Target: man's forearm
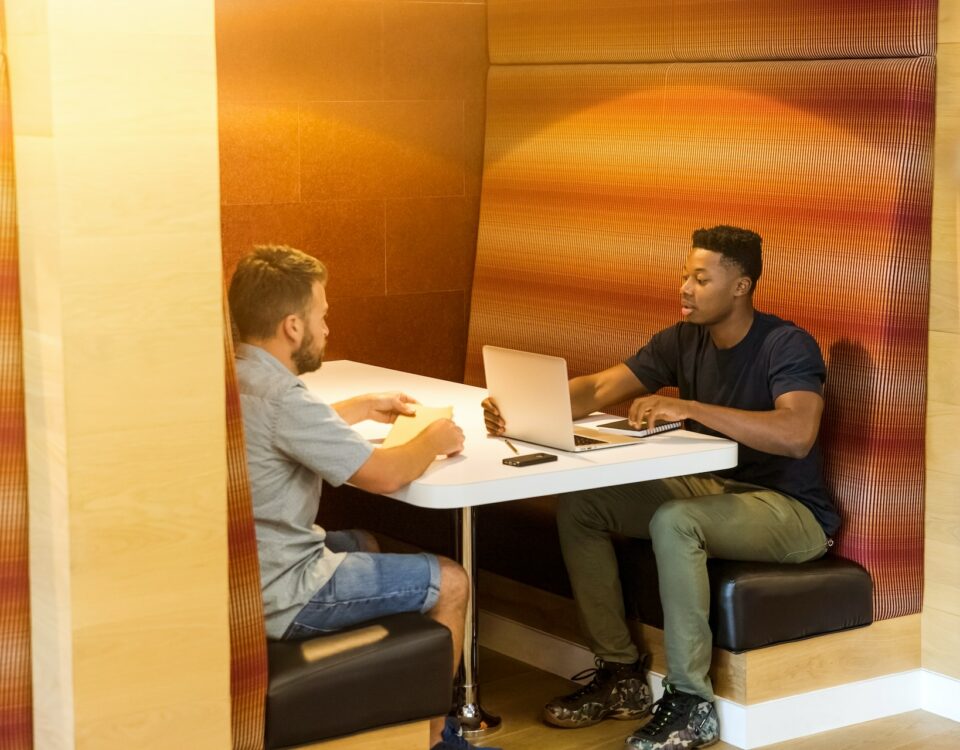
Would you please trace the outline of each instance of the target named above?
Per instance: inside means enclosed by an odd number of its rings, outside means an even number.
[[[572,413],[574,419],[579,419],[593,412],[624,401],[647,392],[643,385],[625,364],[621,363],[596,373],[571,379],[569,383]]]
[[[596,393],[594,384],[591,378],[585,376],[571,379],[569,383],[572,415],[574,420],[579,419],[595,411]]]
[[[358,396],[338,402],[331,405],[332,407],[346,423],[352,425],[367,419],[370,411],[367,396]]]
[[[776,455],[802,458],[809,452],[816,437],[816,429],[811,429],[808,417],[789,409],[776,409],[768,411],[748,411],[690,401],[688,408],[689,418],[734,440],[753,449]]]
[[[351,478],[351,482],[362,489],[377,494],[390,494],[405,486],[422,475],[438,455],[436,448],[423,432],[407,443],[391,448],[376,448],[364,466]]]

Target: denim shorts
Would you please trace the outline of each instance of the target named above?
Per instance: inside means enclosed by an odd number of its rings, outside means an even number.
[[[359,552],[357,538],[349,531],[327,532],[326,544],[331,551],[347,553],[332,577],[299,612],[284,634],[283,639],[303,639],[334,631],[386,615],[414,611],[427,612],[437,603],[440,587],[440,567],[437,557],[429,553],[405,554]]]

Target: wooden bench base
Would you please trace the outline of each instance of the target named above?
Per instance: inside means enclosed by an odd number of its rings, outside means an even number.
[[[426,750],[429,746],[429,736],[430,722],[425,720],[368,731],[349,736],[301,746],[297,750],[418,750],[422,748]]]

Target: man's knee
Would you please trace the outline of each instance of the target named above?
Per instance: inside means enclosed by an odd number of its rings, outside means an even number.
[[[585,528],[597,530],[605,530],[608,524],[597,505],[597,499],[595,494],[587,492],[575,492],[558,495],[557,518],[557,523],[562,535],[564,529]]]
[[[373,553],[377,553],[380,552],[380,546],[375,536],[369,532],[362,530],[353,530],[358,543],[358,551]]]
[[[650,532],[651,538],[655,547],[659,541],[680,536],[699,536],[699,523],[695,513],[695,499],[675,499],[663,503],[655,512],[650,522]]]
[[[438,556],[440,568],[440,599],[446,602],[466,604],[470,596],[470,584],[468,575],[460,564],[446,557]]]

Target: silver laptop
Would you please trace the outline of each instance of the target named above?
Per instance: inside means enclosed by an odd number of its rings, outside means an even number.
[[[486,345],[482,349],[487,387],[490,397],[495,401],[506,424],[505,437],[572,452],[595,450],[640,442],[638,438],[605,433],[598,430],[573,425],[566,363],[563,358]]]

